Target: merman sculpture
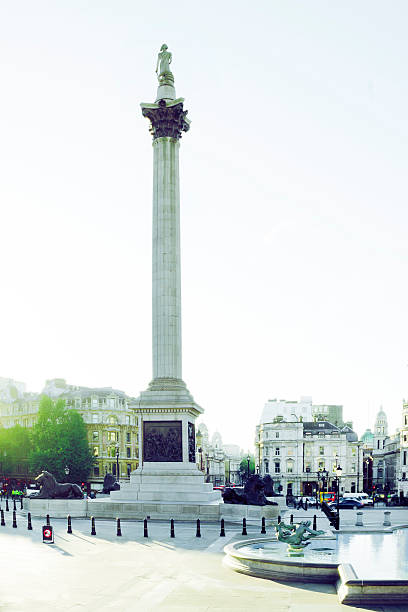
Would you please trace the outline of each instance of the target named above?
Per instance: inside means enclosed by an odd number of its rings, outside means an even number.
[[[311,538],[324,534],[324,531],[310,529],[311,521],[305,521],[298,524],[290,524],[288,525],[282,522],[278,523],[275,529],[277,539],[288,544],[287,553],[288,551],[289,556],[303,556],[304,552],[303,551],[306,546],[310,544]]]

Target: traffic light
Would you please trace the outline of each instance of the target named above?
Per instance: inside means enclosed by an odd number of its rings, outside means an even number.
[[[53,544],[54,540],[53,527],[49,525],[47,525],[42,527],[43,544],[44,543]]]

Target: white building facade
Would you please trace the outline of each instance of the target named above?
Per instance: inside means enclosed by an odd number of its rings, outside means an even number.
[[[340,484],[341,493],[363,491],[363,467],[362,444],[352,429],[341,421],[342,415],[338,409],[342,406],[327,406],[341,423],[340,427],[328,422],[322,413],[322,406],[314,407],[310,398],[301,398],[301,402],[286,402],[282,400],[270,400],[266,405],[262,414],[261,422],[256,429],[256,459],[261,476],[269,474],[274,481],[275,490],[285,495],[313,495],[319,490],[335,490],[335,470],[338,465],[343,469]],[[325,470],[328,473],[323,483],[322,474]]]

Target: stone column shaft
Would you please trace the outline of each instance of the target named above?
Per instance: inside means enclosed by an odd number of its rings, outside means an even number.
[[[153,244],[152,313],[153,378],[182,378],[181,314],[180,244],[180,209],[179,186],[179,140],[171,137],[160,137],[153,140],[154,160],[153,183]]]

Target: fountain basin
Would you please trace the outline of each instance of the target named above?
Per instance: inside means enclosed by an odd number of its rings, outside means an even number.
[[[281,581],[292,581],[336,584],[338,596],[341,603],[348,604],[408,603],[408,530],[399,529],[389,533],[333,535],[328,533],[314,538],[311,544],[304,548],[304,557],[289,557],[285,543],[277,541],[275,537],[260,538],[236,542],[228,545],[224,549],[225,555],[223,564],[236,571],[258,577]],[[355,557],[356,567],[351,563]]]
[[[335,550],[336,538],[330,534],[314,538],[313,543],[305,549],[304,556],[289,557],[286,550],[287,544],[277,541],[275,537],[242,541],[227,545],[224,549],[225,554],[224,564],[236,571],[254,576],[278,580],[326,583],[334,583],[338,578],[338,563],[330,560],[328,556],[326,561],[319,557],[315,559],[309,557],[308,551],[309,547],[328,549],[327,552]],[[322,551],[316,551],[324,554],[327,550]]]

